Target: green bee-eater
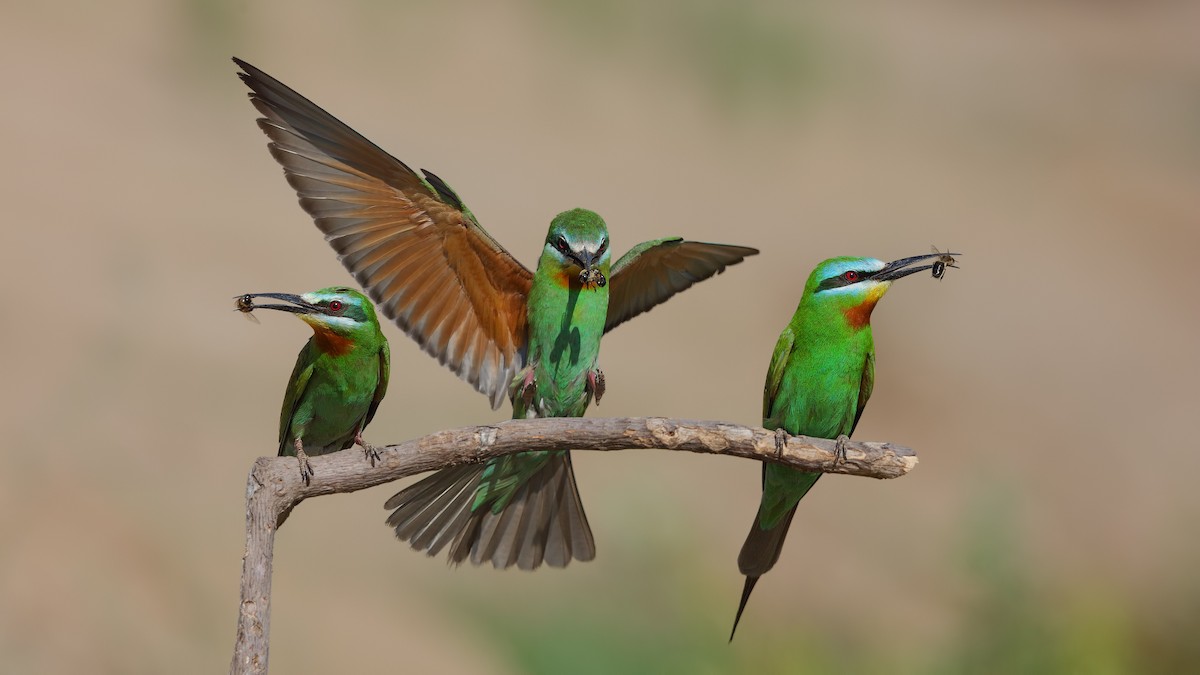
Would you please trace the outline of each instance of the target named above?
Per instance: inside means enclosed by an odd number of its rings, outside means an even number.
[[[347,287],[331,287],[301,295],[270,293],[248,294],[239,298],[238,310],[271,309],[294,313],[312,328],[314,334],[299,353],[286,390],[280,416],[279,456],[295,455],[299,462],[302,479],[307,482],[313,473],[307,456],[336,452],[358,443],[372,461],[378,456],[376,450],[362,439],[362,431],[371,421],[386,392],[390,368],[389,344],[381,331],[372,303],[362,293]],[[250,304],[255,297],[266,297],[285,301],[290,304]]]
[[[822,261],[809,276],[797,309],[776,343],[764,387],[763,426],[768,429],[781,429],[790,434],[835,439],[842,443],[853,431],[872,392],[874,377],[874,347],[870,319],[873,309],[895,279],[935,267],[918,263],[940,257],[941,253],[904,258],[887,264],[872,258],[840,257]],[[746,578],[730,640],[758,578],[771,569],[777,561],[798,504],[822,474],[764,462],[761,504],[738,558],[739,569]]]
[[[490,236],[447,183],[425,170],[420,175],[299,94],[245,62],[235,59],[257,109],[265,116],[258,123],[271,140],[270,150],[326,238],[381,310],[426,351],[490,398],[494,408],[511,397],[514,417],[578,416],[604,392],[604,379],[596,363],[602,334],[757,251],[750,248],[667,238],[641,243],[611,265],[607,227],[599,215],[581,208],[563,212],[552,220],[535,274],[530,272]],[[384,505],[395,512],[387,519],[399,538],[433,556],[449,544],[449,560],[527,569],[594,558],[594,545],[576,486],[567,448],[561,451],[523,453],[485,463],[442,470],[398,493]]]

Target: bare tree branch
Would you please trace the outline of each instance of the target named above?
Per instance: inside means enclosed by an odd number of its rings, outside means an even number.
[[[776,462],[805,470],[889,479],[906,474],[918,461],[912,449],[887,443],[849,441],[845,445],[845,460],[835,464],[836,441],[783,434],[764,429],[720,422],[644,417],[640,418],[554,418],[504,421],[495,424],[447,430],[382,448],[380,461],[373,468],[357,448],[310,459],[315,475],[308,486],[302,482],[296,460],[290,457],[259,458],[252,467],[247,484],[247,528],[237,635],[231,673],[267,673],[272,558],[275,532],[295,506],[309,497],[361,490],[415,474],[477,462],[520,451],[565,449],[582,450],[666,449],[732,456]]]

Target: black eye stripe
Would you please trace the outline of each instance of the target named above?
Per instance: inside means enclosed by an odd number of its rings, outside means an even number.
[[[823,279],[817,287],[816,292],[823,291],[855,284],[869,279],[876,272],[865,270],[846,270],[833,276]],[[857,274],[857,278],[852,280],[847,280],[845,277],[846,273],[852,271]]]

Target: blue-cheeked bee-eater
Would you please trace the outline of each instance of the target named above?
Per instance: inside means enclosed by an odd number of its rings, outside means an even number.
[[[338,451],[359,444],[373,462],[378,456],[377,450],[362,439],[362,432],[374,416],[386,392],[390,368],[390,351],[371,303],[362,293],[348,287],[331,287],[305,294],[261,293],[239,296],[237,308],[245,313],[259,308],[292,312],[313,329],[313,335],[300,351],[286,389],[280,416],[279,456],[297,456],[302,478],[307,483],[313,473],[307,457]],[[253,304],[253,298],[269,298],[283,301],[287,304]]]
[[[844,440],[854,431],[873,389],[875,353],[870,319],[874,308],[895,280],[923,270],[933,270],[938,279],[945,269],[944,257],[954,254],[940,252],[900,259],[887,264],[874,258],[838,257],[821,262],[807,279],[798,307],[776,343],[764,387],[763,426],[790,434]],[[730,638],[731,641],[756,581],[776,564],[798,503],[823,474],[764,462],[760,506],[738,558],[739,569],[746,579]]]

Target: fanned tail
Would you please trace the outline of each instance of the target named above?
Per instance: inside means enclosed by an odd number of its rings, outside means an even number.
[[[386,522],[394,528],[398,539],[409,541],[414,549],[436,555],[449,543],[449,562],[458,563],[468,559],[477,566],[489,560],[497,570],[515,565],[524,570],[536,570],[543,562],[552,567],[564,567],[572,560],[588,561],[595,557],[594,541],[582,506],[568,452],[555,454],[520,485],[512,499],[497,514],[487,502],[472,512],[478,485],[487,464],[457,467],[440,471],[394,495],[384,506],[394,511]]]
[[[393,527],[398,539],[409,542],[413,549],[426,551],[429,556],[436,555],[461,532],[469,520],[475,489],[486,465],[470,465],[441,470],[412,485],[391,497],[383,507],[394,510],[386,522]]]

